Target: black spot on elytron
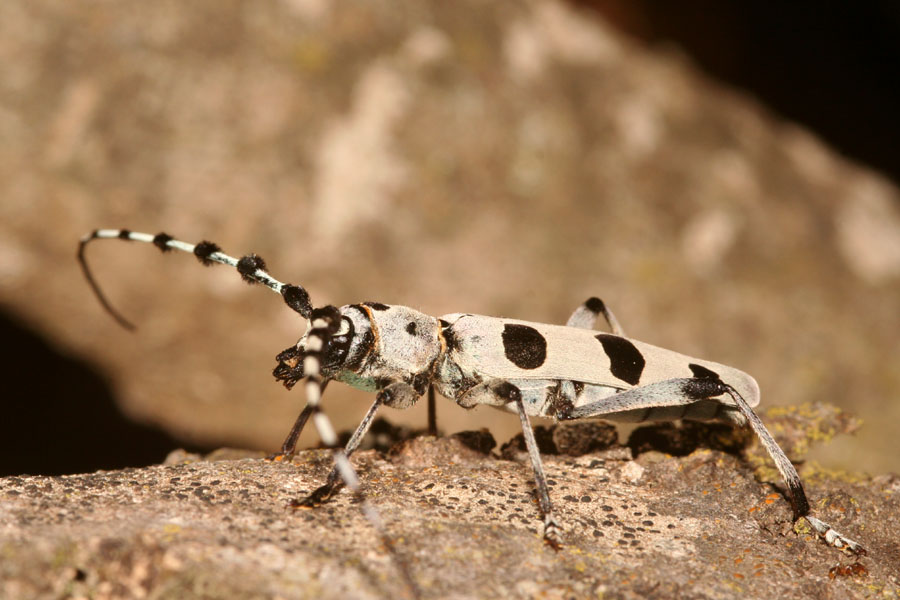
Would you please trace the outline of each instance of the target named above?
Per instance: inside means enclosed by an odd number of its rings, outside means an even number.
[[[450,326],[450,323],[447,321],[443,319],[439,319],[439,323],[441,327],[442,328],[446,328]]]
[[[306,318],[311,315],[312,307],[309,295],[303,287],[290,284],[286,284],[281,288],[281,293],[286,304],[293,310]]]
[[[533,327],[517,324],[505,324],[502,339],[506,357],[519,368],[526,369],[535,369],[541,366],[546,360],[547,343],[544,337]]]
[[[646,363],[644,358],[634,344],[625,338],[608,334],[599,334],[595,336],[602,345],[605,352],[610,360],[610,371],[615,377],[632,385],[638,385],[641,375]]]
[[[700,365],[694,363],[690,363],[689,367],[693,374],[695,378],[710,379],[721,381],[720,376],[715,372],[707,368]]]
[[[590,297],[585,303],[586,308],[595,314],[599,314],[605,312],[605,306],[602,300],[596,297]]]
[[[166,244],[174,239],[170,236],[168,234],[161,232],[154,236],[153,243],[155,246],[163,252],[167,252],[173,249]]]
[[[414,322],[409,322],[406,327],[406,329],[407,333],[411,335],[415,335],[417,330],[416,323]]]
[[[363,304],[368,307],[374,310],[380,311],[384,311],[389,310],[390,306],[382,303],[374,302],[364,302]]]
[[[257,270],[267,270],[264,260],[256,254],[250,254],[239,259],[236,267],[243,280],[249,284],[253,284],[258,283],[255,274]]]
[[[119,239],[128,240],[130,239],[131,231],[127,229],[123,229],[119,231],[118,235]]]
[[[209,259],[210,255],[221,250],[219,246],[211,242],[204,240],[197,244],[194,249],[194,254],[204,266],[210,266],[215,262]]]

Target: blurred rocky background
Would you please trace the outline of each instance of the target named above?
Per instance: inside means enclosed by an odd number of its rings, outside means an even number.
[[[78,238],[97,227],[168,233],[189,241],[212,240],[234,255],[258,252],[276,277],[306,286],[317,304],[375,300],[412,306],[434,315],[462,311],[560,323],[588,296],[602,296],[633,338],[739,367],[758,378],[766,407],[820,401],[836,404],[865,421],[855,437],[840,436],[813,456],[827,466],[874,472],[900,469],[895,437],[900,416],[900,212],[896,70],[900,19],[892,2],[860,2],[830,16],[810,3],[807,10],[693,1],[680,13],[660,12],[648,2],[358,2],[317,0],[71,3],[64,0],[6,0],[0,4],[0,286],[3,393],[0,445],[2,473],[61,473],[160,462],[170,449],[233,446],[276,450],[303,402],[302,390],[288,392],[272,380],[275,354],[300,337],[304,324],[266,289],[246,287],[229,268],[202,269],[190,255],[162,255],[149,245],[97,241],[88,251],[96,275],[117,307],[139,326],[134,334],[122,329],[98,306],[74,261]],[[467,412],[444,400],[437,407],[443,432],[488,426],[501,443],[518,430],[517,418],[486,409]],[[339,429],[354,427],[371,401],[365,394],[332,384],[324,405]],[[424,404],[406,412],[384,411],[393,422],[424,427]]]

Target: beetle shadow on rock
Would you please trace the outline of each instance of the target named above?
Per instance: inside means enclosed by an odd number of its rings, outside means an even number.
[[[116,404],[109,384],[95,367],[80,359],[66,354],[7,312],[0,310],[0,339],[2,343],[0,378],[3,388],[1,406],[3,417],[0,421],[0,476],[26,474],[54,475],[141,466],[163,462],[168,452],[186,445],[157,427],[135,422],[124,415]]]

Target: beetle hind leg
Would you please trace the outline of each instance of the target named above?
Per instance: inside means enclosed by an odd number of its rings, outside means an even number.
[[[566,326],[587,329],[594,329],[596,324],[597,319],[601,314],[606,321],[610,330],[614,335],[624,337],[624,331],[616,318],[612,312],[603,301],[596,297],[592,297],[587,300],[574,311],[566,323]]]
[[[821,537],[830,545],[841,550],[857,555],[866,555],[867,551],[860,544],[838,532],[826,523],[816,518],[805,514],[804,518]]]
[[[804,518],[822,539],[829,545],[841,550],[857,555],[864,555],[868,553],[863,546],[840,533],[828,524],[809,514],[810,508],[800,478],[793,465],[773,438],[757,415],[741,396],[730,386],[724,383],[727,393],[731,396],[766,449],[788,486],[789,496],[794,512],[794,520]]]
[[[867,553],[861,545],[836,531],[829,525],[810,515],[810,506],[800,478],[795,468],[758,416],[740,394],[732,386],[717,379],[696,377],[670,379],[622,391],[556,414],[558,419],[597,418],[633,420],[639,421],[657,419],[662,416],[669,419],[693,416],[692,409],[706,408],[706,403],[721,403],[717,398],[727,395],[733,399],[735,406],[716,416],[736,422],[743,421],[751,427],[774,462],[776,467],[787,485],[787,495],[792,507],[794,521],[805,518],[817,534],[833,547],[859,555]]]

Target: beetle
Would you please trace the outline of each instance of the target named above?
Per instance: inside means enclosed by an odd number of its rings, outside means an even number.
[[[752,376],[729,366],[693,358],[626,337],[612,311],[598,298],[590,298],[576,309],[564,326],[461,313],[432,317],[409,307],[372,302],[314,308],[305,288],[273,279],[261,257],[251,254],[235,260],[210,241],[188,244],[163,233],[154,235],[121,229],[98,229],[80,239],[78,258],[87,280],[104,307],[125,327],[133,327],[106,299],[88,267],[84,253],[87,243],[97,239],[117,239],[152,243],[164,252],[174,249],[194,254],[204,265],[220,263],[235,267],[246,282],[262,284],[281,295],[287,305],[308,321],[306,332],[296,342],[277,355],[273,375],[289,389],[304,379],[307,403],[281,447],[284,457],[294,454],[297,437],[311,415],[322,441],[334,450],[335,466],[324,485],[293,505],[309,507],[324,502],[344,484],[362,498],[365,513],[391,547],[377,512],[362,496],[358,478],[347,457],[356,450],[381,405],[405,410],[426,394],[433,404],[434,390],[465,408],[486,405],[518,414],[533,470],[546,544],[559,549],[562,531],[555,517],[530,417],[550,417],[559,420],[598,418],[633,422],[684,419],[724,421],[753,428],[786,482],[794,520],[805,519],[830,546],[858,555],[867,553],[863,547],[810,514],[810,506],[797,471],[753,410],[760,400],[759,387]],[[328,381],[338,381],[375,394],[375,400],[343,450],[319,400]],[[602,316],[612,333],[595,332],[593,325]]]

